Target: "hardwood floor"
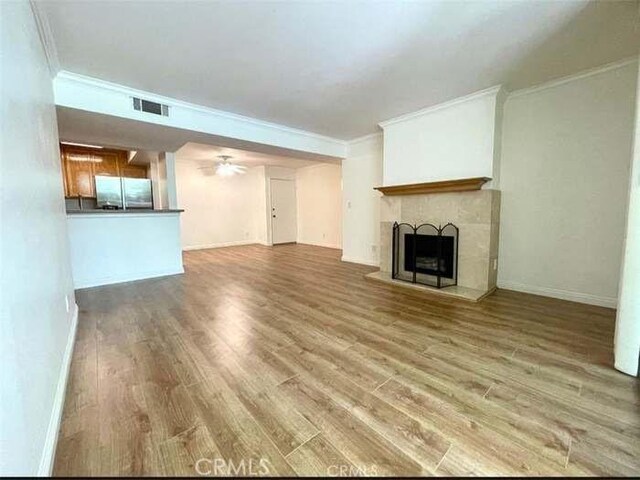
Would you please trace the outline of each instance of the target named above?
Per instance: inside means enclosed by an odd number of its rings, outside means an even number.
[[[301,245],[245,246],[185,253],[186,274],[79,291],[80,320],[55,464],[55,475],[197,475],[196,464],[202,473],[297,475],[640,475],[640,381],[612,369],[613,310],[501,290],[479,304],[442,298],[365,280],[362,275],[375,269],[341,262],[337,250]]]

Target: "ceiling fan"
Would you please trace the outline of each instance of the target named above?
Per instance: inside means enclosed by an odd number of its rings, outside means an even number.
[[[222,161],[218,163],[215,168],[215,173],[220,176],[232,176],[238,174],[245,174],[248,167],[234,164],[229,161],[233,157],[228,155],[219,155],[217,158],[221,159]],[[212,167],[201,167],[202,170],[208,170]]]

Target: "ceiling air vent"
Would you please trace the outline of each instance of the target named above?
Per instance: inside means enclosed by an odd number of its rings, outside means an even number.
[[[138,98],[132,96],[134,110],[140,111],[157,115],[168,116],[169,108],[167,105],[162,104]]]

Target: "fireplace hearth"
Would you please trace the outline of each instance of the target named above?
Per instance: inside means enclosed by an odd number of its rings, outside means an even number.
[[[459,229],[451,223],[438,227],[429,223],[418,225],[394,222],[393,227],[392,250],[392,278],[413,283],[418,283],[439,288],[457,285],[458,241]]]

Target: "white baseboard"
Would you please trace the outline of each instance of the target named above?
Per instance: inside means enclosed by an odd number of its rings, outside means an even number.
[[[341,245],[337,245],[328,243],[316,242],[306,241],[302,241],[298,240],[297,243],[300,244],[329,248],[341,250],[342,249]]]
[[[179,268],[165,270],[142,272],[136,272],[135,274],[121,275],[82,279],[74,279],[74,287],[77,289],[88,288],[119,283],[141,280],[184,273],[184,269],[181,265]]]
[[[251,244],[262,243],[255,240],[242,240],[240,241],[224,242],[220,243],[186,246],[181,249],[184,251],[190,251],[195,250],[210,249],[226,247],[232,246],[249,245]]]
[[[352,257],[342,256],[341,261],[346,262],[353,263],[362,264],[370,266],[379,267],[379,262],[368,259],[364,259]]]
[[[613,308],[617,308],[617,298],[600,296],[595,295],[557,289],[529,285],[513,282],[504,282],[498,281],[498,288],[513,290],[521,292],[545,296],[571,301],[599,306]]]
[[[45,442],[38,471],[38,477],[51,476],[53,468],[58,437],[65,400],[66,390],[74,347],[78,321],[78,306],[74,303],[69,333],[63,358],[52,410],[45,440]]]

